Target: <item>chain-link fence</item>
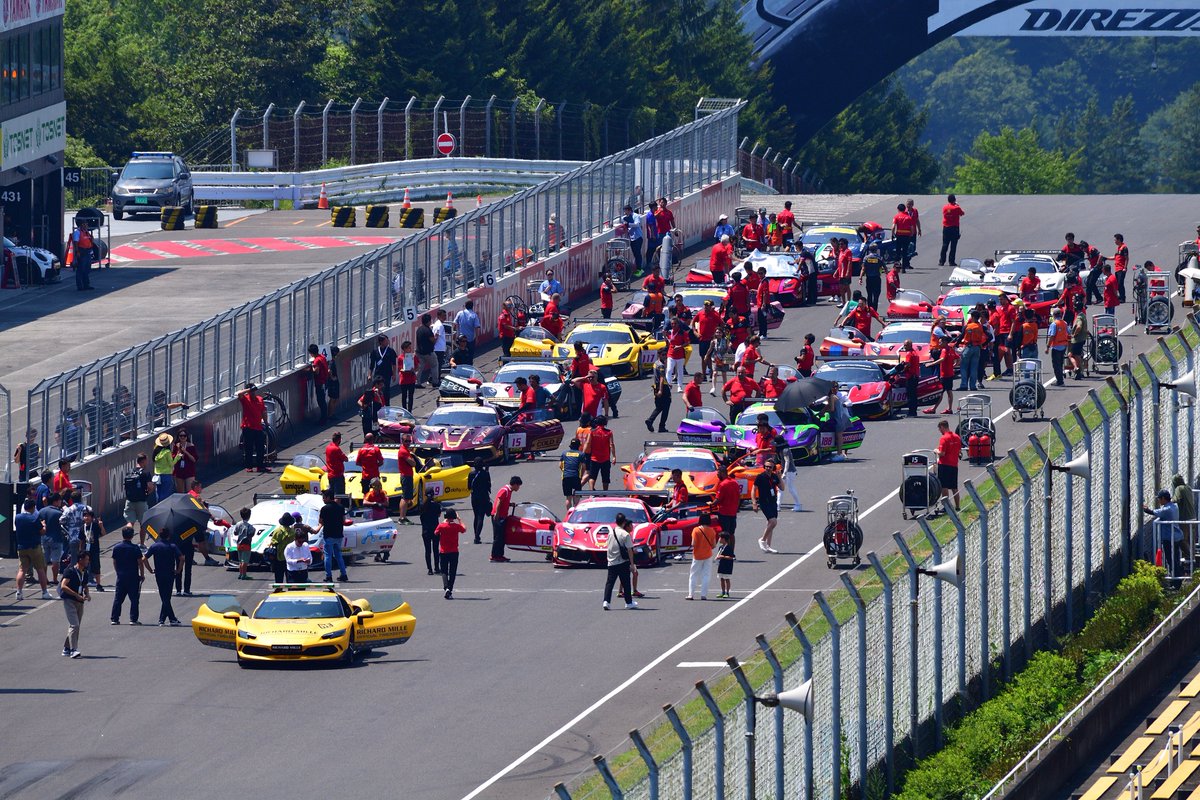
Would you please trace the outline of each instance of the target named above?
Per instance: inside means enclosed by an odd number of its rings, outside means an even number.
[[[697,685],[697,691],[637,731],[647,750],[623,748],[596,760],[597,768],[554,788],[557,798],[785,798],[887,798],[900,784],[904,769],[942,745],[945,722],[969,704],[985,700],[1038,650],[1081,628],[1101,600],[1131,568],[1133,558],[1172,560],[1172,550],[1159,551],[1153,528],[1137,510],[1178,474],[1190,484],[1196,479],[1193,436],[1200,409],[1194,401],[1196,350],[1200,345],[1200,322],[1190,315],[1181,330],[1159,341],[1156,351],[1140,356],[1025,443],[1013,442],[1005,457],[965,484],[962,511],[919,520],[908,532],[893,534],[898,550],[887,557],[867,554],[867,567],[820,593],[802,621],[790,614],[782,631],[731,660],[732,673]],[[1186,541],[1175,557],[1173,575],[1190,576],[1195,542]],[[761,704],[782,688],[794,710]],[[677,727],[671,714],[688,723]]]
[[[748,136],[740,141],[738,156],[739,170],[746,178],[763,184],[782,194],[808,194],[821,192],[824,187],[824,180],[805,164],[770,147],[763,147],[762,143],[756,141],[751,148]]]
[[[677,198],[735,173],[738,104],[646,142],[323,271],[196,324],[39,382],[28,394],[28,429],[37,429],[41,452],[52,458],[85,459],[153,432],[229,399],[247,381],[263,383],[304,365],[308,342],[343,346],[415,318],[418,312],[442,303],[609,229],[632,194]],[[549,237],[551,214],[557,218]]]

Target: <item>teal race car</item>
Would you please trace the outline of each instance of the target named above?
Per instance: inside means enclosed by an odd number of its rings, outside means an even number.
[[[766,414],[777,436],[781,436],[792,451],[793,458],[797,464],[816,464],[826,457],[834,454],[834,428],[827,412],[808,408],[780,413],[776,411],[774,401],[760,401],[752,404],[743,411],[734,422],[724,427],[724,441],[747,450],[755,449],[755,428],[759,414]],[[866,428],[858,417],[852,415],[850,424],[842,433],[842,450],[851,450],[860,447],[865,437]]]

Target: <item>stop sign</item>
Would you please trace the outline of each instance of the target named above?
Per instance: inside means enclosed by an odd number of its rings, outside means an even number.
[[[451,134],[447,132],[441,134],[437,137],[436,144],[439,153],[443,155],[449,155],[455,150],[456,144],[456,138]]]

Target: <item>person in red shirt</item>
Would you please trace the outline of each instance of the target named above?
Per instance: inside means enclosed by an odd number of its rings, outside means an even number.
[[[774,366],[769,366],[765,376],[761,383],[761,389],[763,397],[767,399],[773,399],[777,398],[786,386],[786,382],[778,377],[778,369]]]
[[[576,341],[574,345],[574,355],[570,363],[570,373],[573,378],[585,377],[591,372],[592,366],[592,362],[586,352],[584,343]]]
[[[1121,305],[1126,301],[1125,278],[1129,263],[1129,251],[1122,234],[1118,233],[1113,235],[1116,249],[1113,258],[1113,272],[1118,284],[1118,295]]]
[[[678,321],[667,336],[666,344],[667,356],[665,381],[674,386],[678,392],[683,392],[684,376],[684,367],[687,356],[687,349],[690,340],[687,326]]]
[[[905,380],[906,399],[909,417],[916,417],[918,405],[918,389],[921,370],[920,355],[910,338],[904,342],[899,352],[900,359],[898,367]]]
[[[754,450],[756,466],[761,467],[765,466],[767,458],[775,451],[776,432],[771,425],[767,414],[757,414],[754,432],[754,438],[755,446]]]
[[[717,471],[718,479],[715,495],[715,506],[721,530],[731,536],[735,535],[737,524],[737,515],[740,505],[742,493],[740,483],[729,476],[726,467],[720,466]]]
[[[415,404],[414,400],[415,390],[417,383],[416,358],[412,342],[408,340],[404,340],[401,345],[400,353],[398,357],[400,400],[400,405],[407,410],[412,411]]]
[[[438,544],[445,599],[452,599],[459,557],[459,536],[465,532],[465,528],[458,520],[457,511],[450,509],[444,512],[444,522],[438,524],[434,531],[438,539]]]
[[[673,214],[668,207],[668,202],[665,198],[661,197],[657,199],[658,207],[655,212],[658,238],[661,240],[666,234],[674,231],[675,227],[675,220]]]
[[[938,366],[939,376],[947,403],[946,410],[941,413],[950,414],[953,403],[953,391],[960,359],[957,351],[952,342],[948,342],[940,349],[940,357],[929,366]],[[937,405],[935,404],[925,412],[930,415],[937,413]]]
[[[911,218],[914,226],[916,236],[919,237],[923,235],[923,233],[920,222],[919,212],[915,207],[913,198],[906,199],[905,209]]]
[[[1105,308],[1105,314],[1114,315],[1121,302],[1119,280],[1113,273],[1112,264],[1105,263],[1102,270],[1104,284],[1103,293],[1103,301]]]
[[[1017,320],[1017,308],[1006,293],[1000,297],[999,305],[997,310],[998,320],[994,325],[1001,358],[1004,365],[1003,375],[1011,374],[1014,354],[1008,344],[1012,330]]]
[[[572,378],[572,383],[581,389],[582,395],[581,413],[594,417],[598,415],[602,405],[605,413],[610,413],[609,395],[606,387],[599,375],[599,371],[593,368],[586,378]]]
[[[58,469],[53,477],[51,489],[54,492],[59,494],[64,497],[68,497],[74,488],[69,474],[70,466],[70,460],[63,459],[58,462]]]
[[[355,454],[355,463],[360,467],[360,485],[365,488],[376,478],[380,477],[380,470],[384,462],[384,458],[381,451],[375,443],[374,434],[368,433],[364,438],[364,442]]]
[[[1034,267],[1030,267],[1026,276],[1021,279],[1019,286],[1019,292],[1024,302],[1028,304],[1037,300],[1037,295],[1041,286],[1041,282]]]
[[[741,230],[741,236],[745,247],[747,251],[751,252],[762,249],[762,232],[757,224],[754,220],[748,220]]]
[[[1059,259],[1064,265],[1068,267],[1083,260],[1086,254],[1083,247],[1075,242],[1075,233],[1069,232],[1065,234],[1065,243],[1060,252]]]
[[[834,276],[838,283],[838,296],[841,302],[849,302],[851,295],[851,286],[853,271],[853,255],[846,239],[839,240]]]
[[[725,300],[728,309],[741,316],[749,316],[750,310],[749,289],[741,278],[740,273],[734,273],[733,280],[728,289]]]
[[[813,346],[815,342],[815,336],[809,332],[804,338],[804,344],[799,355],[795,357],[795,361],[799,374],[803,377],[811,377],[812,373],[812,369],[815,362],[815,354]]]
[[[962,441],[958,434],[951,430],[949,422],[944,420],[937,423],[940,436],[936,451],[937,459],[937,470],[938,478],[942,488],[942,496],[944,504],[952,495],[955,509],[959,510],[959,498],[958,475],[959,461],[962,448]]]
[[[656,264],[651,267],[651,273],[642,281],[642,287],[645,292],[661,294],[665,292],[666,281],[661,274],[659,265]]]
[[[328,478],[328,487],[337,497],[346,495],[345,478],[345,466],[348,461],[348,457],[341,447],[342,432],[335,432],[331,438],[331,442],[326,446],[325,453],[326,474]]]
[[[945,266],[948,262],[950,266],[957,266],[956,259],[957,244],[960,238],[960,222],[965,213],[958,204],[954,194],[950,194],[942,210],[942,227],[943,231],[941,248],[939,258],[939,266]]]
[[[760,267],[758,271],[758,281],[755,291],[755,304],[759,334],[760,338],[767,338],[768,325],[770,317],[771,294],[769,281],[766,276],[766,267]]]
[[[854,290],[852,299],[858,303],[853,311],[847,316],[845,322],[859,330],[869,341],[872,337],[871,331],[872,319],[879,321],[882,325],[886,325],[886,319],[880,315],[866,303],[860,291]]]
[[[897,214],[893,217],[892,228],[892,236],[895,243],[895,254],[900,259],[903,272],[907,272],[910,267],[911,251],[915,242],[915,235],[916,231],[915,222],[907,211],[905,204],[897,204]]]
[[[321,352],[317,344],[313,343],[309,345],[307,349],[310,357],[310,364],[308,369],[314,387],[316,399],[319,411],[319,417],[318,424],[325,424],[328,419],[328,414],[326,388],[330,375],[328,360]]]
[[[693,317],[692,328],[695,333],[701,360],[700,374],[703,378],[708,374],[711,368],[711,356],[710,349],[721,324],[721,316],[716,310],[712,300],[705,300],[702,309]]]
[[[791,209],[792,205],[792,201],[785,201],[784,205],[784,209],[777,214],[776,221],[780,229],[782,245],[786,248],[791,248],[794,244],[794,230],[796,226],[796,220],[794,214]]]
[[[555,293],[545,307],[543,315],[540,321],[541,326],[545,329],[557,340],[561,340],[564,321],[559,312],[561,298],[561,294]]]
[[[601,478],[603,490],[608,490],[611,479],[611,467],[617,456],[613,434],[607,427],[607,418],[602,415],[595,418],[592,430],[587,442],[584,446],[583,455],[587,455],[590,461],[588,469],[588,473],[591,489],[595,489],[596,478]]]
[[[760,386],[748,375],[744,366],[738,366],[736,377],[727,382],[722,389],[722,399],[729,405],[729,418],[731,422],[744,410],[749,399],[760,393]]]
[[[249,472],[256,468],[259,473],[269,472],[265,465],[266,437],[264,426],[266,422],[265,400],[258,394],[255,383],[249,383],[236,394],[242,409],[241,434],[245,470]]]
[[[498,329],[503,357],[510,357],[512,345],[517,335],[518,331],[512,311],[512,305],[510,301],[505,301],[498,319]]]
[[[745,369],[746,374],[748,378],[753,379],[755,372],[756,363],[762,363],[769,366],[769,363],[761,355],[759,348],[761,341],[760,336],[754,335],[749,338],[748,343],[743,353],[739,366]]]
[[[512,505],[512,496],[521,486],[523,482],[519,476],[512,476],[509,482],[498,490],[493,501],[492,513],[493,539],[490,562],[501,563],[511,561],[504,554],[507,521],[511,515]]]
[[[671,470],[670,478],[671,488],[671,497],[667,505],[668,508],[680,508],[688,502],[690,494],[685,482],[682,470],[677,468]]]
[[[899,265],[894,263],[886,274],[885,281],[886,296],[889,302],[894,301],[901,287],[900,270]]]
[[[599,291],[600,295],[600,309],[602,318],[607,319],[611,318],[613,307],[613,295],[616,287],[611,276],[607,271],[601,272],[601,278]]]
[[[754,294],[757,290],[762,280],[762,275],[765,275],[765,268],[761,272],[755,271],[749,262],[744,262],[743,267],[745,273],[743,281],[746,288],[750,294]]]
[[[684,391],[684,396],[686,411],[690,411],[703,405],[702,391],[702,387],[704,376],[703,372],[696,372],[692,374],[692,379],[686,385]]]
[[[716,284],[724,284],[727,276],[732,268],[733,262],[733,253],[729,235],[724,233],[719,241],[712,248],[710,252],[709,267],[712,277],[712,282]]]

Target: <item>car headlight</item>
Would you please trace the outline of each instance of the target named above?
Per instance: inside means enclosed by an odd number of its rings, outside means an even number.
[[[258,638],[256,635],[252,634],[245,630],[239,629],[238,632],[238,638],[243,639],[250,640],[254,640]]]
[[[328,640],[340,638],[346,635],[348,629],[337,630],[331,631],[322,635],[320,640]]]

